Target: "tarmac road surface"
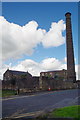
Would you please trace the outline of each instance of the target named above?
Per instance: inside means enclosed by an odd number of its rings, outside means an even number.
[[[65,90],[55,91],[45,92],[37,94],[25,96],[18,96],[10,98],[3,99],[2,102],[2,118],[10,117],[11,118],[29,117],[31,117],[41,114],[41,112],[45,111],[49,111],[54,109],[57,108],[63,107],[66,106],[77,105],[79,104],[80,106],[79,98],[80,100],[80,89],[74,89],[72,90]]]

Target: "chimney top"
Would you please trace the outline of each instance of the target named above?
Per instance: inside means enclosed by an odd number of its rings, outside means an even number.
[[[71,16],[71,14],[72,13],[68,12],[64,15],[67,16]]]

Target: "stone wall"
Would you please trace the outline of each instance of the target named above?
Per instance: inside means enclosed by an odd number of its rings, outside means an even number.
[[[70,82],[61,80],[57,80],[53,78],[43,77],[42,76],[39,80],[39,82],[41,83],[40,85],[39,83],[40,89],[44,90],[48,90],[50,88],[52,90],[58,89],[56,90],[61,89],[73,89],[77,88],[77,83]]]
[[[49,76],[50,74],[52,72],[44,72],[49,74],[47,74],[48,76],[43,76],[42,72],[40,75],[40,77],[33,76],[28,73],[25,75],[15,75],[14,73],[14,76],[11,72],[7,71],[5,75],[4,73],[4,77],[7,78],[2,81],[2,88],[5,89],[11,89],[16,90],[20,89],[19,90],[24,92],[31,91],[46,90],[48,90],[50,88],[51,90],[55,90],[56,88],[56,90],[61,89],[69,89],[78,88],[79,85],[80,87],[80,82],[76,83],[78,82],[75,83],[64,80],[64,79],[66,76],[66,70],[62,70],[57,72],[58,77],[53,77]],[[52,75],[56,74],[56,71],[52,73]],[[65,76],[64,78],[62,77],[64,74]]]
[[[15,84],[12,84],[12,80],[5,80],[7,81],[3,80],[2,83],[2,88],[5,89],[10,89],[15,90],[20,89],[20,90],[25,92],[26,90],[26,92],[31,90],[32,91],[38,90],[39,88],[39,77],[32,77],[28,78],[27,77],[23,78],[17,79],[15,81]]]
[[[67,70],[64,69],[62,70],[50,71],[46,72],[42,72],[40,73],[40,77],[47,77],[61,80],[66,81],[67,81]]]
[[[2,88],[2,80],[0,80],[0,91]]]

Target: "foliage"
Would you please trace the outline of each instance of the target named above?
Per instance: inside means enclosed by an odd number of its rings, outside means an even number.
[[[46,77],[50,78],[53,77],[49,74],[47,74]]]
[[[56,75],[55,75],[54,79],[57,80],[63,80],[64,78],[64,77]]]

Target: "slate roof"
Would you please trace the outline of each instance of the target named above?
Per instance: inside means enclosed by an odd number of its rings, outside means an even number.
[[[40,72],[42,73],[46,73],[55,72],[59,72],[66,71],[67,73],[67,70],[64,69],[60,70],[50,71]]]
[[[11,70],[7,70],[13,74],[19,75],[23,75],[27,74],[32,75],[28,72],[19,71]]]

